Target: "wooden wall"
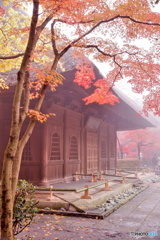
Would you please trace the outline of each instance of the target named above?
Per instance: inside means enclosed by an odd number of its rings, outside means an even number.
[[[116,167],[116,133],[115,128],[112,124],[102,120],[98,113],[98,109],[94,109],[89,107],[82,111],[81,107],[78,101],[70,99],[69,103],[65,104],[62,98],[55,98],[53,102],[50,98],[49,104],[42,109],[56,114],[50,118],[47,123],[37,123],[37,124],[31,137],[24,150],[20,173],[20,178],[25,179],[37,185],[48,185],[57,182],[65,181],[63,179],[70,179],[76,172],[85,174],[104,170]],[[4,98],[0,106],[0,129],[1,133],[0,138],[0,156],[2,160],[9,133],[11,106],[11,95],[7,94]]]

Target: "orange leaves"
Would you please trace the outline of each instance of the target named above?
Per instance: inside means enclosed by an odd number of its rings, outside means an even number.
[[[148,22],[152,23],[150,22],[156,23],[157,22],[158,23],[160,19],[160,14],[154,13],[155,12],[151,12],[147,14],[146,13],[146,18],[148,21]]]
[[[0,19],[5,13],[5,9],[0,6]]]
[[[111,84],[105,79],[101,79],[97,81],[96,81],[94,85],[94,86],[98,87],[94,90],[94,93],[87,97],[83,99],[86,103],[87,104],[91,103],[96,102],[100,104],[107,104],[114,105],[114,104],[119,102],[118,98],[114,95],[110,89],[111,88]]]
[[[90,5],[94,6],[93,1],[93,0],[84,1],[78,0],[52,0],[48,1],[44,0],[40,0],[40,4],[46,9],[54,14],[57,14],[58,17],[60,18],[60,17],[67,22],[71,22],[76,21],[79,19],[83,19],[85,14],[86,9],[89,9],[88,3],[89,1]],[[89,15],[89,10],[88,13]],[[92,10],[93,12],[93,9]]]
[[[96,102],[102,105],[103,104],[109,104],[114,105],[117,101],[117,103],[119,102],[118,98],[114,95],[113,94],[111,91],[105,91],[100,88],[97,89],[93,92],[95,93],[93,93],[89,96],[83,99],[85,101],[87,105],[91,103]]]
[[[103,0],[49,0],[39,0],[41,6],[39,15],[38,26],[43,23],[45,18],[52,14],[54,23],[52,31],[50,33],[50,27],[46,27],[41,35],[32,55],[31,60],[38,65],[38,67],[32,66],[31,70],[35,80],[30,83],[31,91],[31,98],[36,98],[39,96],[42,86],[46,85],[50,86],[51,90],[55,91],[57,86],[63,82],[63,77],[57,71],[51,71],[51,61],[57,58],[57,66],[61,55],[60,53],[67,52],[69,48],[76,48],[80,52],[92,57],[97,61],[106,63],[105,69],[109,65],[112,69],[107,77],[107,82],[102,83],[98,82],[95,85],[95,79],[94,68],[86,59],[79,62],[77,66],[77,70],[74,81],[86,89],[93,87],[95,91],[91,96],[85,99],[87,104],[95,101],[101,104],[107,103],[114,104],[117,100],[110,91],[111,83],[122,78],[122,74],[130,80],[134,90],[139,93],[158,85],[156,79],[159,74],[159,64],[157,68],[153,65],[159,62],[160,50],[159,45],[160,14],[153,12],[147,0],[120,0],[109,1]],[[23,5],[27,7],[27,3],[33,1],[29,0],[19,1],[21,0],[13,0],[13,6],[23,10],[18,12],[10,9],[6,17],[7,21],[2,25],[3,32],[0,32],[3,40],[3,45],[1,42],[1,54],[9,55],[15,53],[23,52],[27,42],[28,33],[30,28],[29,24],[28,17],[20,13],[24,11]],[[138,39],[142,39],[142,45],[152,45],[153,46],[145,53],[143,48],[139,47],[132,42]],[[0,6],[0,16],[4,16],[4,11]],[[154,22],[158,22],[156,26],[146,25]],[[18,64],[15,60],[16,66],[9,66],[16,68],[21,61],[21,57]],[[10,65],[5,64],[4,69]],[[125,59],[125,53],[128,57]],[[145,39],[149,42],[146,44]],[[67,59],[68,63],[71,60]]]
[[[78,85],[82,86],[86,89],[91,88],[93,84],[95,90],[94,91],[92,94],[87,97],[83,99],[86,103],[86,104],[90,104],[91,103],[96,102],[100,104],[109,104],[113,105],[117,102],[119,102],[118,98],[115,96],[113,94],[110,89],[112,85],[113,81],[113,79],[109,80],[105,79],[100,79],[95,82],[95,76],[93,67],[89,61],[85,59],[82,59],[78,64],[76,68],[77,70],[74,81],[78,83]],[[96,90],[95,88],[96,86]]]
[[[28,116],[31,118],[33,118],[38,121],[42,123],[46,122],[50,116],[54,116],[56,114],[51,113],[47,114],[44,114],[39,111],[37,111],[30,109],[28,112]]]
[[[51,66],[50,65],[46,65],[45,68],[36,67],[31,66],[29,70],[33,72],[33,76],[36,80],[35,81],[31,81],[30,84],[31,92],[31,96],[30,94],[31,99],[36,98],[39,96],[39,93],[43,85],[49,85],[51,89],[51,91],[55,91],[57,86],[63,82],[64,78],[61,74],[54,70],[50,70],[51,68]]]
[[[131,0],[127,1],[123,1],[123,3],[119,3],[119,1],[116,1],[115,8],[116,6],[116,10],[120,15],[124,15],[128,16],[133,17],[140,20],[144,20],[144,14],[147,14],[145,13],[150,12],[150,7],[148,1],[144,0],[139,1],[135,0]]]
[[[95,79],[95,76],[92,64],[86,59],[82,59],[84,60],[79,61],[78,65],[76,66],[77,72],[76,72],[74,81],[78,83],[78,85],[80,85],[84,87],[86,89],[91,87],[91,85]]]
[[[145,97],[143,110],[147,116],[148,112],[148,111],[152,111],[155,115],[160,115],[160,86],[157,87],[157,88],[153,90],[149,93],[147,93],[149,94]]]

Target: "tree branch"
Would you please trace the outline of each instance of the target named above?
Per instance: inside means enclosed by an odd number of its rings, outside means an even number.
[[[149,73],[144,69],[140,62],[138,58],[136,57],[137,62],[141,70],[152,80],[153,80],[153,79]]]
[[[54,20],[51,25],[51,35],[52,47],[55,55],[59,54],[58,53],[57,47],[56,46],[55,35],[54,26],[56,22]]]
[[[113,54],[110,54],[105,52],[98,47],[98,45],[91,44],[89,45],[83,45],[78,47],[87,48],[94,48],[100,53],[105,56],[112,58],[113,58],[113,62],[118,66],[119,70],[115,77],[114,82],[113,80],[113,85],[119,75],[122,77],[121,70],[122,72],[123,66],[120,65],[116,59],[117,56],[120,55],[124,54],[125,53],[129,55],[135,55],[138,53],[130,53],[126,51],[121,52]]]
[[[6,42],[7,40],[7,38],[5,34],[2,29],[2,27],[0,30],[2,33],[5,39]]]
[[[83,35],[88,35],[90,33],[99,26],[104,23],[108,23],[113,21],[119,18],[122,19],[128,19],[133,22],[136,23],[145,25],[156,26],[160,26],[160,23],[148,22],[137,20],[129,16],[125,15],[119,15],[119,14],[111,18],[102,20],[96,24],[88,31]],[[85,24],[90,23],[94,23],[94,20],[87,21],[71,22],[70,23],[66,21],[59,19],[54,20],[57,22],[65,23],[69,25]]]
[[[129,16],[122,16],[124,15],[120,16],[122,15],[117,15],[117,18],[126,19],[128,19],[133,22],[136,23],[144,25],[155,26],[160,26],[160,23],[159,23],[145,22],[137,20],[136,20],[133,18]]]
[[[36,119],[32,117],[33,118],[31,118],[26,130],[21,139],[19,142],[19,144],[23,149],[28,140],[32,132],[37,121]],[[49,84],[44,84],[41,89],[41,91],[39,95],[39,97],[34,108],[35,111],[40,111],[40,109],[42,105],[45,95],[48,85]]]
[[[23,102],[22,111],[20,115],[20,121],[19,123],[21,127],[27,115],[30,101],[30,94],[29,85],[29,81],[30,73],[28,69],[25,74],[24,87],[24,91]]]
[[[24,53],[19,53],[21,54],[17,54],[12,56],[0,56],[0,59],[4,60],[13,59],[23,56],[24,56]]]
[[[121,19],[128,19],[133,22],[136,23],[145,25],[154,26],[160,26],[160,23],[142,22],[144,21],[135,20],[135,19],[130,17],[130,16],[117,15],[109,19],[103,20],[99,22],[92,27],[90,29],[75,40],[70,43],[70,44],[61,51],[60,55],[63,56],[69,49],[70,48],[75,44],[85,37],[91,33],[98,27],[102,24],[104,23],[108,23],[120,18]],[[77,22],[72,23],[68,23],[65,21],[58,19],[56,19],[55,22],[60,22],[72,25],[79,24],[83,24],[87,22],[81,22],[81,21],[77,23]],[[89,22],[94,22],[93,20]],[[109,54],[108,55],[109,57]]]

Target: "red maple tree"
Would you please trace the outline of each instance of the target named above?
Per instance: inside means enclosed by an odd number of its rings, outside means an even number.
[[[147,165],[151,165],[151,160],[154,154],[155,154],[160,157],[160,129],[158,128],[148,128],[146,129],[140,129],[131,131],[121,132],[118,134],[118,138],[119,142],[118,146],[121,146],[121,148],[118,147],[117,151],[124,155],[125,154],[127,158],[137,158],[143,160],[143,162],[147,163]]]

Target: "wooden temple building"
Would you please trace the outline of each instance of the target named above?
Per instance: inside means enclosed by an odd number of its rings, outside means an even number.
[[[116,168],[116,132],[144,128],[154,126],[150,122],[141,116],[137,117],[137,112],[129,102],[125,102],[121,96],[119,98],[120,102],[113,106],[107,104],[103,105],[93,104],[85,105],[81,98],[86,97],[89,93],[73,82],[75,72],[75,68],[64,73],[65,79],[64,84],[58,87],[56,92],[48,91],[42,108],[42,112],[48,113],[52,112],[56,114],[45,123],[37,123],[33,133],[23,152],[22,163],[19,178],[28,180],[34,184],[44,186],[49,185],[55,182],[60,182],[71,179],[76,172],[84,174],[112,169]],[[11,107],[14,85],[8,90],[3,90],[0,94],[0,159],[3,159],[4,150],[8,139],[11,116]],[[96,68],[96,79],[102,78],[102,76]],[[119,95],[117,90],[113,89],[114,93]]]

